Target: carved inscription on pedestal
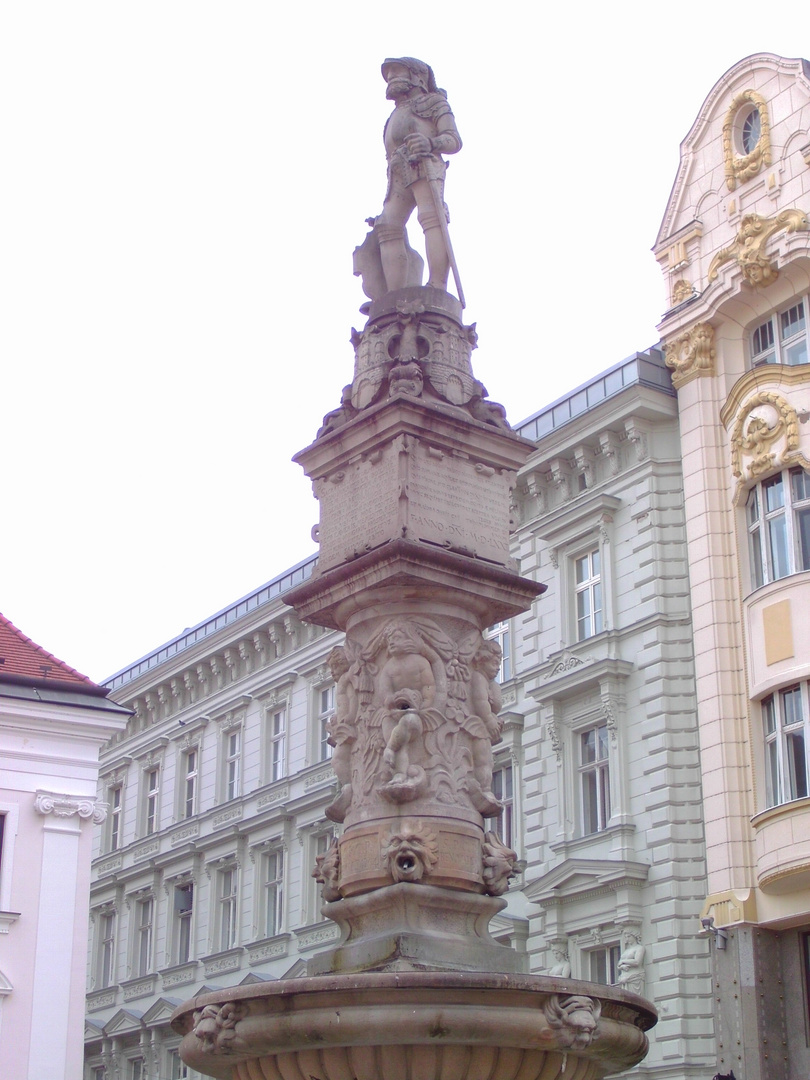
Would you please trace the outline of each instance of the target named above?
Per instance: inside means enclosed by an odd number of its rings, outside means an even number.
[[[422,444],[409,457],[407,534],[412,538],[464,549],[482,558],[502,563],[509,559],[508,517],[509,481],[503,474],[470,459],[444,453]]]
[[[339,564],[400,535],[399,504],[398,454],[396,445],[389,445],[346,468],[316,482],[315,493],[320,503],[320,564],[322,568]]]

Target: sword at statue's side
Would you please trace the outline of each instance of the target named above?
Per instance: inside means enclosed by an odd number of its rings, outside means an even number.
[[[450,236],[445,207],[441,189],[442,180],[438,178],[428,179],[446,248],[448,259],[452,272],[458,296],[462,309],[466,307],[465,299]]]

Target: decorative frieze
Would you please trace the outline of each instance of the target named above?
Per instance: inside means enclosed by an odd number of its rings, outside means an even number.
[[[284,785],[268,792],[261,796],[256,802],[256,810],[283,802],[289,798],[290,791],[288,783]]]
[[[256,943],[248,947],[248,962],[251,966],[288,955],[291,934],[282,934]]]
[[[207,977],[233,971],[239,970],[241,963],[241,958],[244,950],[241,946],[237,948],[203,958],[204,970],[205,977]]]
[[[157,975],[153,974],[149,976],[132,980],[122,983],[122,995],[125,1002],[150,995],[155,992],[156,976]]]
[[[231,822],[242,819],[243,815],[243,806],[238,804],[220,812],[214,815],[211,820],[211,825],[213,829],[218,829]]]
[[[138,862],[158,853],[160,849],[160,842],[158,838],[155,838],[134,849],[132,854],[133,862]]]
[[[172,834],[171,839],[171,846],[175,847],[189,840],[198,836],[200,831],[199,820],[193,820],[182,828]]]
[[[304,928],[296,933],[299,952],[307,951],[329,942],[337,940],[341,934],[338,927],[333,921],[310,928]]]

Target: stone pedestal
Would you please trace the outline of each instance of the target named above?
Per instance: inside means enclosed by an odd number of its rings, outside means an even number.
[[[326,813],[346,826],[337,849],[317,867],[329,903],[323,912],[341,922],[345,937],[328,970],[354,970],[360,963],[378,969],[389,964],[423,966],[431,955],[442,957],[439,966],[467,968],[464,934],[449,934],[437,947],[450,911],[496,911],[486,896],[504,892],[518,856],[485,830],[484,820],[497,818],[502,809],[492,792],[492,745],[500,740],[497,646],[481,636],[487,626],[525,610],[544,587],[519,576],[509,553],[509,494],[532,445],[514,434],[471,370],[474,328],[462,326],[458,301],[434,289],[410,288],[373,303],[367,327],[354,335],[355,373],[340,410],[328,415],[316,441],[295,457],[310,477],[320,505],[319,564],[311,579],[285,596],[304,620],[346,631],[346,645],[333,656],[338,705],[332,722],[333,762],[343,790]],[[515,971],[521,958],[488,939],[485,919],[470,946],[486,970]],[[398,898],[381,924],[382,897]],[[433,897],[431,904],[416,902],[413,888]],[[380,891],[380,901],[354,901]],[[328,969],[317,958],[311,973]]]

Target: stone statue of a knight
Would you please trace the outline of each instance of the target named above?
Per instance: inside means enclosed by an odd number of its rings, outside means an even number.
[[[429,275],[428,286],[445,291],[451,266],[462,306],[463,298],[447,229],[448,217],[444,199],[444,179],[447,165],[442,156],[456,153],[462,145],[453,114],[444,92],[437,88],[432,69],[422,61],[408,57],[386,60],[381,67],[387,86],[386,96],[397,105],[384,127],[384,141],[388,163],[388,186],[381,215],[368,221],[373,227],[364,244],[355,250],[355,274],[362,275],[364,292],[373,300],[398,289],[421,284],[422,259],[407,243],[405,226],[414,209],[424,233]]]

